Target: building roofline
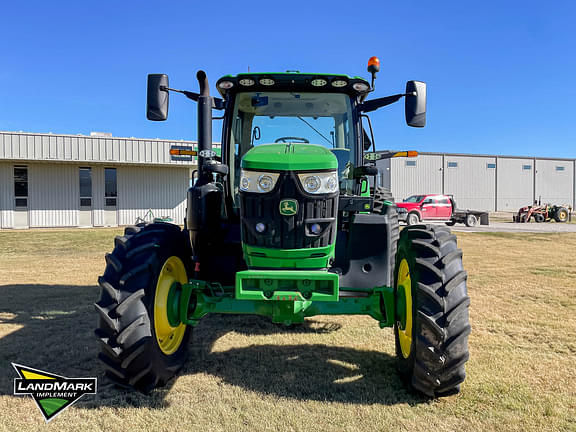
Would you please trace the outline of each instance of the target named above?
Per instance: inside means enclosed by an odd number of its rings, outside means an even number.
[[[421,155],[446,156],[463,157],[493,158],[508,158],[515,159],[544,160],[567,161],[573,162],[576,161],[576,158],[549,157],[531,156],[500,155],[488,154],[457,153],[437,152],[420,152],[419,150],[418,154]],[[377,150],[376,153],[388,152],[391,150]]]
[[[30,136],[66,137],[80,138],[99,139],[113,139],[130,140],[145,141],[168,142],[191,144],[196,144],[198,141],[188,140],[167,139],[157,138],[142,138],[132,137],[110,136],[96,136],[80,134],[73,134],[51,133],[41,133],[18,131],[6,131],[0,130],[0,134],[12,134]],[[219,144],[221,143],[215,142],[212,144]]]

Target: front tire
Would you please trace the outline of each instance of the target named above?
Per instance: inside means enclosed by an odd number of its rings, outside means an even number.
[[[418,214],[414,212],[410,213],[409,213],[407,217],[407,225],[412,226],[412,225],[416,225],[420,223],[420,218]]]
[[[166,305],[170,288],[175,283],[186,283],[191,265],[191,253],[188,239],[178,226],[165,223],[154,223],[125,229],[125,235],[116,238],[114,251],[106,256],[107,265],[103,276],[99,278],[101,293],[99,301],[95,305],[99,318],[99,325],[95,332],[101,347],[99,358],[105,367],[107,376],[119,385],[133,388],[147,394],[153,389],[165,385],[185,363],[192,329],[184,324],[171,325],[168,318]]]
[[[403,379],[415,389],[431,397],[443,396],[458,393],[465,378],[465,364],[469,357],[468,346],[468,337],[470,330],[468,309],[470,302],[466,287],[467,273],[463,270],[461,250],[457,247],[456,238],[447,227],[426,225],[419,225],[406,227],[400,234],[396,259],[395,278],[396,317],[394,328],[399,372]]]

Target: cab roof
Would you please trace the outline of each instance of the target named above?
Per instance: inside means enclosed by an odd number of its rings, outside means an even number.
[[[354,96],[366,93],[370,88],[370,84],[364,79],[360,77],[353,77],[341,74],[303,73],[296,71],[290,71],[286,72],[265,72],[243,73],[235,75],[228,75],[224,76],[217,81],[216,86],[220,94],[225,98],[234,93],[244,91],[284,91],[346,93]]]

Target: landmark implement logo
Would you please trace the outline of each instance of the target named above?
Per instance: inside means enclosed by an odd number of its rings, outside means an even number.
[[[53,374],[26,366],[11,363],[21,378],[14,378],[14,395],[29,395],[33,398],[47,423],[86,394],[96,394],[97,382],[97,378],[69,378]]]

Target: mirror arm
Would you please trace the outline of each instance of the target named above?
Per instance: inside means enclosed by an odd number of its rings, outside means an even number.
[[[197,102],[199,98],[200,94],[193,92],[171,88],[163,86],[160,86],[160,90],[167,91],[171,91],[179,93],[184,94],[187,98]],[[213,109],[221,110],[225,108],[225,103],[223,99],[219,98],[213,98]]]
[[[361,112],[371,112],[376,110],[380,108],[391,104],[396,102],[403,97],[408,96],[416,96],[416,92],[408,93],[398,94],[376,99],[369,100],[361,104],[359,108]]]

